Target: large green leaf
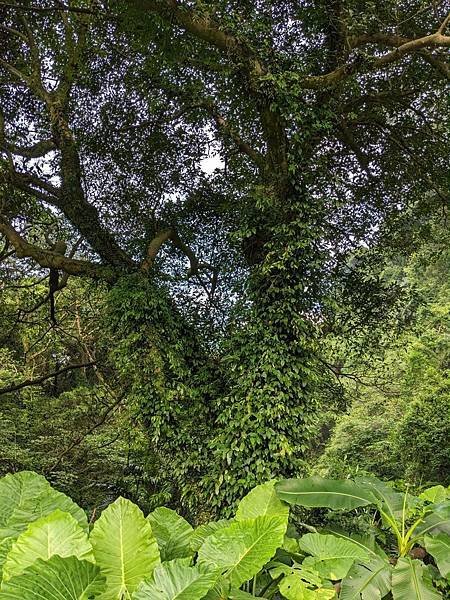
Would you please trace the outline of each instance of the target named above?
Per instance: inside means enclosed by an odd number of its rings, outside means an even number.
[[[366,477],[362,478],[358,478],[356,482],[370,490],[377,499],[377,504],[382,511],[392,520],[397,521],[401,519],[404,507],[408,508],[412,503],[414,497],[410,495],[405,496],[405,494],[397,492],[391,487],[374,477]]]
[[[426,535],[424,541],[426,550],[432,555],[435,560],[442,577],[446,577],[450,576],[450,536],[444,533],[441,533],[435,536]]]
[[[148,582],[143,582],[133,596],[133,600],[201,600],[215,585],[219,576],[218,570],[211,570],[201,565],[193,566],[187,566],[181,561],[175,560],[170,562],[160,565],[154,570],[152,579]]]
[[[8,475],[0,479],[0,539],[7,537],[16,537],[19,533],[27,528],[30,523],[59,509],[72,515],[84,530],[88,531],[88,524],[86,514],[69,498],[65,495],[52,488],[45,478],[32,472],[23,471],[12,475]]]
[[[392,592],[394,600],[442,600],[442,596],[433,587],[430,579],[427,575],[423,563],[408,557],[399,559],[392,575]]]
[[[342,582],[342,586],[339,598],[342,600],[379,600],[389,593],[391,589],[391,582],[392,566],[387,562],[377,557],[364,564],[354,564],[351,568]]]
[[[3,566],[6,560],[7,555],[9,552],[14,541],[14,538],[5,538],[2,540],[0,540],[0,583],[2,579]]]
[[[310,533],[300,538],[299,543],[300,549],[313,556],[305,558],[303,564],[317,571],[322,578],[336,580],[343,578],[347,573],[355,560],[362,561],[369,561],[369,554],[367,550],[354,542],[328,534]]]
[[[355,508],[369,505],[375,503],[376,499],[371,491],[367,489],[363,486],[349,480],[330,480],[319,477],[314,477],[306,479],[289,479],[279,481],[275,486],[276,491],[280,499],[292,504],[296,504],[309,507],[325,507],[333,509],[351,510]]]
[[[157,540],[161,556],[161,561],[167,561],[192,555],[192,551],[190,547],[190,539],[194,531],[191,525],[182,517],[172,510],[161,506],[151,513],[147,518],[151,525],[152,530]]]
[[[70,514],[57,510],[49,515],[31,523],[27,529],[19,535],[9,552],[3,567],[3,578],[6,580],[21,573],[38,559],[48,560],[51,556],[56,555],[63,557],[74,556],[81,560],[89,560],[94,563],[92,548],[86,534]]]
[[[198,551],[206,539],[208,537],[219,530],[228,527],[235,520],[231,520],[221,519],[223,520],[214,521],[201,525],[195,529],[190,539],[190,548],[193,553],[198,552]]]
[[[272,516],[266,516],[236,522],[208,537],[200,549],[198,555],[199,564],[206,564],[220,569],[230,581],[232,585],[238,587],[254,576],[275,553],[277,548],[282,545],[287,522],[284,517]]]
[[[256,597],[251,594],[241,590],[235,587],[230,587],[230,583],[222,578],[206,595],[203,600],[248,600]]]
[[[102,600],[119,600],[130,597],[144,579],[150,577],[154,568],[160,561],[158,546],[150,525],[139,508],[131,502],[123,498],[119,498],[105,510],[95,524],[90,537],[96,561],[106,578],[106,592],[101,596]]]
[[[287,577],[283,578],[279,585],[279,589],[281,593],[286,600],[330,600],[335,598],[335,590],[330,588],[309,589],[307,585],[299,575],[295,573],[291,573]]]
[[[80,561],[74,557],[62,558],[56,555],[47,561],[39,560],[21,574],[2,584],[0,592],[0,600],[88,600],[92,598],[97,598],[104,588],[105,582],[104,578],[100,573],[100,569],[89,561]]]
[[[433,511],[427,514],[415,531],[414,537],[418,537],[427,534],[436,535],[439,533],[446,533],[450,536],[450,501],[446,501],[436,505],[432,505]]]
[[[450,497],[450,493],[449,489],[441,485],[437,485],[426,489],[419,495],[420,499],[426,502],[433,503],[439,503],[444,501]]]
[[[324,533],[329,533],[336,537],[339,537],[349,541],[359,546],[364,550],[368,552],[371,560],[381,558],[387,561],[388,557],[382,548],[376,543],[375,536],[370,534],[349,534],[339,529],[327,528],[321,532]]]
[[[282,563],[278,563],[278,565],[270,569],[270,576],[274,579],[278,579],[282,575],[288,576],[294,574],[298,576],[305,584],[309,584],[318,587],[322,584],[322,579],[317,571],[309,569],[304,567],[304,564],[299,565],[295,563],[295,566],[289,565]]]
[[[279,499],[275,490],[275,481],[271,481],[263,484],[259,485],[252,490],[240,501],[236,514],[236,520],[252,519],[261,516],[279,516],[288,519],[289,513],[289,507]]]

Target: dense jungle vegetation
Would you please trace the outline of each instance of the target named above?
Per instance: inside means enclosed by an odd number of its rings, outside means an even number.
[[[4,568],[0,598],[210,600],[259,597],[293,600],[381,600],[424,600],[450,597],[450,361],[449,86],[450,8],[447,1],[273,0],[0,0],[0,478],[0,568]],[[122,553],[113,565],[104,560],[124,527],[130,530]],[[57,580],[75,581],[72,592],[59,590]],[[42,554],[42,546],[53,541],[55,552]],[[249,565],[235,560],[249,551]]]

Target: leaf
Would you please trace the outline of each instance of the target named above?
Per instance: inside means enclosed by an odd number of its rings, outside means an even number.
[[[246,495],[239,503],[236,514],[236,520],[252,519],[261,516],[277,516],[285,518],[287,520],[289,516],[289,507],[279,499],[275,490],[275,480],[257,486]]]
[[[291,573],[282,579],[279,585],[279,590],[286,600],[313,600],[314,596],[312,590],[309,590],[303,580],[295,573]]]
[[[299,541],[300,549],[312,555],[312,557],[308,557],[303,561],[304,567],[309,567],[317,571],[322,578],[335,580],[342,579],[347,573],[355,560],[366,561],[370,560],[368,551],[355,543],[329,534],[310,533],[303,536]]]
[[[272,517],[266,516],[236,522],[208,537],[200,549],[198,555],[198,563],[216,566],[229,579],[232,585],[238,587],[254,576],[275,553],[278,547],[282,545],[287,523],[283,517]]]
[[[438,535],[432,536],[426,535],[424,541],[426,550],[432,555],[435,560],[442,577],[446,577],[450,576],[450,536],[444,533],[439,533]]]
[[[0,583],[2,579],[3,566],[6,560],[7,555],[9,552],[14,541],[14,538],[4,538],[4,539],[0,541]]]
[[[365,477],[355,480],[360,484],[365,486],[370,490],[377,499],[377,505],[392,519],[396,521],[402,518],[403,509],[404,507],[409,507],[413,496],[407,495],[405,499],[405,494],[397,492],[391,487],[374,477]]]
[[[430,580],[426,577],[423,563],[417,560],[407,557],[399,559],[392,575],[392,592],[394,600],[441,600],[442,596],[434,589]]]
[[[375,503],[376,499],[373,494],[362,486],[355,483],[349,480],[330,480],[319,477],[313,477],[305,479],[288,479],[279,481],[275,486],[276,491],[279,498],[291,504],[297,504],[302,506],[315,507],[325,507],[333,509],[351,510],[358,507],[365,506]]]
[[[160,565],[154,570],[152,578],[150,582],[143,582],[133,596],[133,600],[201,600],[215,585],[220,573],[216,570],[211,571],[200,565],[191,567],[183,564],[177,560]]]
[[[112,600],[121,599],[123,595],[131,595],[142,581],[150,576],[154,568],[160,561],[159,550],[149,522],[145,519],[141,510],[129,500],[120,497],[104,510],[100,518],[96,521],[90,537],[96,561],[106,578],[106,592],[101,596],[102,600]]]
[[[440,485],[436,485],[425,490],[419,495],[419,498],[426,502],[433,503],[438,503],[442,502],[448,498],[449,494],[448,490],[444,486]]]
[[[376,543],[374,535],[366,534],[367,535],[352,534],[348,534],[340,530],[327,528],[323,533],[330,533],[334,536],[347,540],[361,547],[361,548],[369,553],[371,560],[379,558],[387,560],[389,559],[383,549]]]
[[[57,510],[49,515],[31,523],[27,529],[19,535],[8,554],[3,569],[3,579],[7,580],[14,576],[20,575],[23,571],[39,559],[47,560],[54,555],[65,557],[74,556],[80,560],[95,562],[91,545],[88,540],[86,533],[82,530],[75,519],[69,514]]]
[[[234,589],[231,589],[228,596],[228,600],[248,600],[252,598],[255,598],[255,596],[251,594],[241,590],[233,588]]]
[[[311,584],[315,586],[320,586],[322,582],[322,579],[316,571],[304,567],[304,565],[297,565],[293,566],[287,565],[283,563],[279,563],[275,568],[271,568],[270,573],[271,579],[276,579],[282,575],[288,575],[295,574],[299,576],[301,580],[308,584]]]
[[[347,575],[343,580],[339,600],[379,600],[391,591],[391,577],[392,569],[389,563],[378,558],[375,558],[364,564],[354,564],[350,569]]]
[[[194,531],[193,527],[182,517],[172,510],[161,506],[151,513],[147,518],[152,528],[153,533],[157,539],[162,561],[167,561],[192,555],[192,551],[190,547],[190,539]]]
[[[21,574],[2,584],[0,592],[0,600],[87,600],[91,598],[97,598],[104,588],[105,582],[104,578],[100,573],[100,568],[88,561],[80,561],[74,557],[62,558],[56,555],[46,561],[38,560]]]
[[[293,573],[284,578],[279,585],[279,589],[281,593],[286,600],[330,600],[335,597],[335,590],[330,588],[321,588],[313,590],[308,588],[307,586],[298,574]]]
[[[204,600],[229,600],[231,591],[230,590],[230,583],[224,579],[220,578],[214,587],[205,595]]]
[[[450,502],[448,501],[433,506],[434,510],[427,515],[416,529],[414,537],[415,538],[428,534],[436,535],[441,532],[450,535]]]
[[[237,588],[230,588],[230,584],[224,580],[222,578],[208,593],[204,598],[204,600],[247,600],[251,598],[256,598],[252,595]]]
[[[65,495],[52,488],[45,478],[32,472],[25,471],[6,476],[0,479],[0,539],[7,537],[16,537],[19,533],[27,528],[30,523],[59,509],[72,515],[83,530],[88,531],[88,525],[86,513]]]
[[[228,527],[235,520],[231,520],[221,519],[223,520],[214,521],[202,525],[195,529],[190,539],[190,548],[193,553],[198,552],[198,551],[206,539],[208,537],[219,530]]]

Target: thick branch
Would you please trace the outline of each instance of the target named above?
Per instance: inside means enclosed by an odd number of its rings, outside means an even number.
[[[167,241],[171,241],[175,247],[179,249],[189,260],[190,266],[188,273],[189,277],[198,274],[199,270],[203,269],[214,270],[214,267],[208,263],[200,262],[192,249],[183,242],[174,228],[167,228],[158,233],[152,240],[148,247],[146,257],[141,265],[141,270],[148,272],[153,266],[157,256],[161,248]]]
[[[33,244],[28,243],[8,222],[7,220],[0,216],[0,231],[9,241],[14,248],[17,256],[20,258],[31,258],[37,262],[41,267],[61,270],[71,275],[80,276],[86,276],[111,282],[115,281],[117,275],[111,268],[86,261],[67,257],[52,251],[43,249]]]
[[[58,5],[51,7],[41,7],[34,5],[26,6],[14,3],[0,2],[0,7],[11,8],[25,12],[45,13],[64,12],[72,12],[81,14],[94,15],[101,15],[106,14],[99,11],[94,11],[89,9],[78,7],[70,6],[66,5],[61,2],[58,2]]]
[[[150,11],[159,15],[164,19],[171,23],[175,22],[180,27],[192,35],[218,48],[247,58],[252,54],[248,48],[235,37],[221,30],[217,23],[209,18],[183,6],[176,0],[129,0],[129,3],[142,10]]]
[[[310,77],[306,77],[302,83],[303,87],[310,89],[322,89],[333,86],[346,79],[356,72],[367,70],[368,71],[378,70],[392,63],[399,61],[403,57],[415,53],[422,54],[427,48],[444,47],[450,47],[450,36],[443,35],[442,24],[438,31],[429,35],[414,39],[409,39],[402,36],[381,33],[371,34],[365,34],[347,39],[351,49],[370,44],[381,44],[395,47],[395,49],[379,57],[373,57],[370,59],[359,60],[357,59],[338,68],[331,72],[324,75]]]
[[[14,155],[22,156],[26,158],[37,158],[45,156],[48,153],[56,149],[55,143],[51,140],[42,140],[31,146],[27,147],[18,146],[14,144],[7,142],[4,143],[5,148]]]
[[[46,192],[50,196],[45,196],[46,200],[54,203],[59,196],[60,190],[46,181],[30,173],[25,173],[10,169],[7,178],[12,184],[22,190],[34,195],[41,194],[41,190]]]
[[[223,31],[215,21],[199,12],[181,5],[177,0],[129,0],[130,3],[139,9],[150,11],[159,15],[169,23],[177,25],[196,38],[204,41],[220,50],[227,59],[236,60],[243,66],[247,73],[247,80],[248,90],[256,100],[256,105],[259,111],[264,134],[268,149],[268,159],[264,165],[271,174],[271,179],[275,173],[283,186],[287,177],[287,143],[284,123],[277,111],[271,108],[272,101],[264,96],[260,91],[259,81],[266,71],[261,61],[248,44]],[[239,150],[247,154],[261,167],[262,162],[257,154],[230,130],[231,137],[237,142]],[[219,120],[219,125],[223,127],[223,123]]]
[[[162,231],[153,238],[148,247],[145,259],[144,260],[141,265],[141,271],[148,272],[153,266],[158,253],[159,253],[160,249],[164,243],[170,239],[174,231],[170,228],[169,228]]]

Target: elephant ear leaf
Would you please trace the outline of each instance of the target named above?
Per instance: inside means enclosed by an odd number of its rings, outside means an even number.
[[[271,481],[257,486],[253,489],[240,501],[236,514],[236,520],[240,520],[256,518],[262,516],[277,516],[285,518],[287,520],[289,516],[289,508],[284,502],[279,499],[275,490],[275,481]]]
[[[75,519],[69,514],[57,510],[49,515],[31,523],[27,529],[21,533],[10,549],[3,567],[3,579],[7,580],[21,573],[38,559],[48,560],[51,556],[56,555],[63,557],[74,556],[80,560],[87,560],[94,562],[92,547],[88,540],[86,533],[82,530]]]
[[[439,503],[444,501],[450,497],[450,493],[448,489],[441,485],[438,485],[425,489],[418,497],[425,502],[432,503]]]
[[[194,530],[190,524],[182,517],[172,510],[161,506],[151,513],[147,518],[151,526],[158,543],[162,561],[167,561],[192,555],[193,553],[190,547],[190,540]]]
[[[304,479],[288,479],[279,481],[275,486],[278,497],[282,500],[291,504],[309,507],[324,507],[336,510],[351,510],[356,508],[373,504],[377,501],[372,491],[363,486],[349,480],[331,480],[318,477],[312,477]]]
[[[296,573],[292,573],[282,579],[279,585],[279,589],[281,593],[286,600],[331,600],[337,597],[334,587],[322,587],[313,590],[309,588],[301,576]]]
[[[95,559],[106,579],[106,590],[100,598],[104,600],[117,600],[130,597],[144,579],[150,576],[153,570],[160,561],[158,546],[150,525],[139,508],[131,502],[123,498],[119,498],[104,510],[100,518],[96,521],[90,537],[93,548]]]
[[[339,600],[379,600],[388,594],[391,589],[391,577],[392,569],[389,563],[381,558],[375,557],[368,562],[363,564],[355,563],[350,569],[346,576],[343,580]]]
[[[336,580],[341,579],[346,576],[350,568],[356,560],[361,561],[369,561],[369,553],[365,548],[351,541],[331,535],[327,534],[310,533],[303,536],[299,541],[299,546],[301,550],[311,555],[304,559],[302,564],[306,567],[317,571],[322,578],[327,579]]]
[[[33,472],[24,471],[0,478],[0,538],[11,537],[17,537],[19,533],[26,529],[30,523],[53,512],[58,509],[72,515],[84,531],[88,532],[88,525],[86,513],[64,494],[52,488],[45,478]]]
[[[392,575],[392,592],[394,600],[442,600],[442,597],[432,585],[431,578],[427,572],[423,563],[409,557],[399,558]]]
[[[234,521],[230,520],[222,519],[223,520],[214,521],[201,525],[195,529],[190,539],[190,548],[193,553],[197,553],[200,548],[206,539],[208,537],[216,532],[221,529],[228,527]]]
[[[444,578],[450,577],[450,536],[444,533],[441,533],[436,536],[425,536],[425,542],[424,540],[425,547],[429,554],[431,554],[435,560],[438,568],[441,574]]]
[[[198,563],[207,565],[213,568],[217,568],[230,582],[232,586],[238,587],[251,578],[270,560],[278,548],[282,545],[286,528],[286,518],[277,516],[266,516],[253,519],[237,521],[206,538],[198,553]]]
[[[154,570],[152,579],[148,582],[143,582],[133,596],[133,600],[201,600],[215,585],[220,573],[216,570],[210,570],[200,565],[194,566],[188,566],[184,564],[182,560],[175,560],[160,565]]]
[[[0,600],[88,600],[99,597],[105,586],[105,580],[97,566],[88,561],[80,561],[75,557],[62,558],[56,555],[45,561],[39,559],[20,575],[14,577],[10,580],[2,583],[0,594]]]

